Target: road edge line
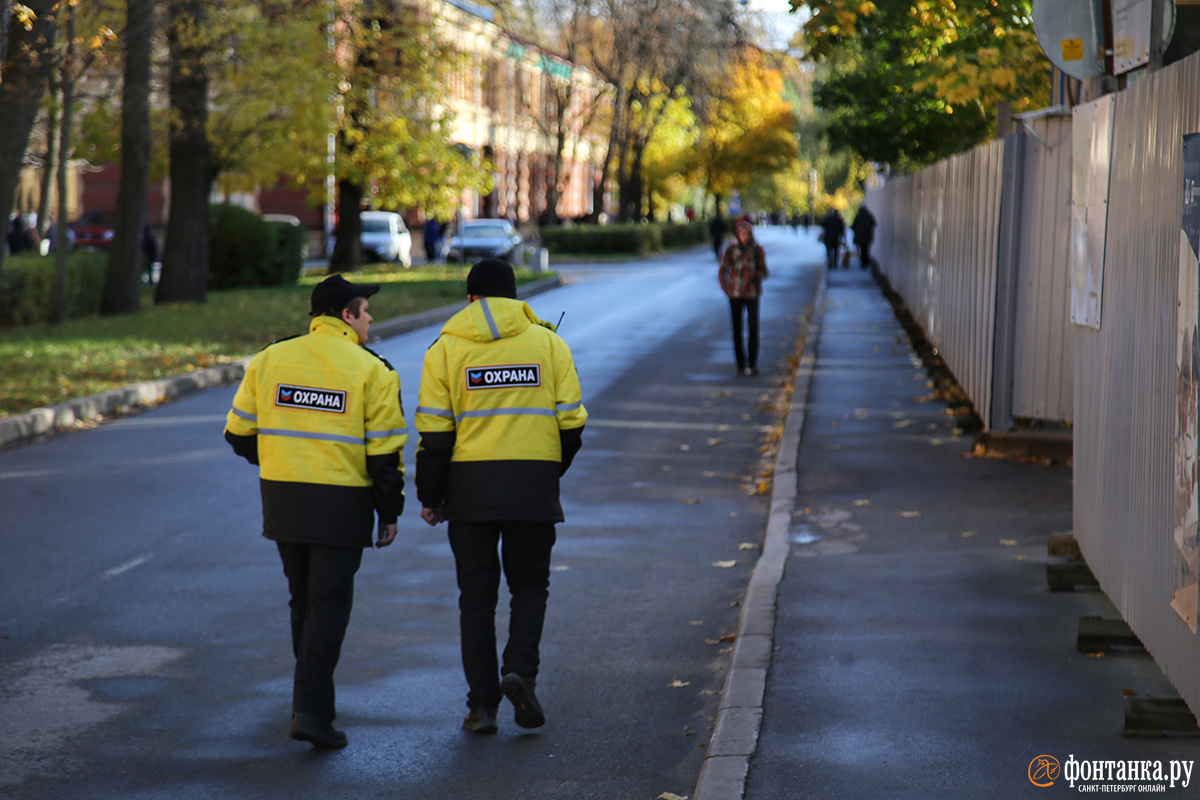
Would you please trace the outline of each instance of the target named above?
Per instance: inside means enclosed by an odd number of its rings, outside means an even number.
[[[797,491],[797,466],[817,355],[827,284],[827,274],[824,270],[813,303],[813,310],[804,333],[804,344],[776,460],[768,521],[762,553],[753,570],[742,605],[730,669],[725,681],[713,735],[693,794],[694,800],[741,800],[761,730],[767,681],[774,644],[777,589],[782,579],[789,550],[787,535]]]

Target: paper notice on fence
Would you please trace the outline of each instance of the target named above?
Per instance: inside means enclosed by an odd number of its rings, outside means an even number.
[[[1112,94],[1088,104],[1081,104],[1073,109],[1072,135],[1073,139],[1072,206],[1069,255],[1071,283],[1071,316],[1073,324],[1099,329],[1101,321],[1109,181],[1114,102]]]
[[[1197,440],[1198,388],[1200,384],[1200,246],[1200,134],[1192,134],[1183,139],[1184,169],[1182,216],[1179,238],[1179,267],[1177,305],[1177,365],[1174,452],[1174,533],[1175,557],[1172,607],[1193,631],[1197,633],[1197,608],[1200,579],[1198,572],[1198,517]]]

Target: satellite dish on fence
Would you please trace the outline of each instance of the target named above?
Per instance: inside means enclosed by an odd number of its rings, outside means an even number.
[[[1033,0],[1033,23],[1039,43],[1049,59],[1066,74],[1079,80],[1106,74],[1105,21],[1102,0]],[[1111,18],[1107,22],[1112,43],[1113,75],[1120,75],[1149,62],[1150,17],[1152,4],[1159,1],[1163,8],[1162,39],[1159,52],[1164,51],[1173,34],[1176,18],[1175,0],[1111,0]]]
[[[1069,76],[1080,80],[1105,74],[1104,51],[1104,30],[1101,0],[1034,0],[1032,8],[1034,28],[1040,45],[1051,62]]]

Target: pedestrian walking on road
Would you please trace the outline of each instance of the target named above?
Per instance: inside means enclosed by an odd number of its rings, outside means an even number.
[[[875,229],[877,224],[875,217],[865,205],[861,205],[856,213],[851,225],[855,245],[859,252],[860,264],[863,269],[868,268],[872,262],[870,251],[873,243]]]
[[[758,375],[757,362],[759,346],[759,300],[762,290],[762,280],[769,276],[763,249],[754,239],[752,223],[744,217],[735,224],[735,242],[725,250],[718,273],[718,280],[730,303],[733,331],[733,344],[738,373],[744,375]],[[745,315],[748,332],[748,353],[743,340],[743,319]]]
[[[836,209],[830,209],[821,222],[822,231],[820,237],[826,248],[826,260],[827,268],[831,271],[837,268],[840,250],[845,240],[846,225],[841,215]]]
[[[709,225],[715,258],[720,262],[725,241],[728,231],[728,225],[726,220],[718,209],[715,217],[710,221]]]
[[[227,417],[225,436],[237,454],[260,467],[265,537],[276,542],[290,590],[291,628],[295,664],[291,737],[327,749],[345,747],[348,737],[331,725],[336,716],[334,676],[351,611],[355,576],[378,519],[377,548],[392,544],[405,500],[402,454],[408,436],[401,405],[399,377],[389,363],[365,347],[371,321],[367,299],[381,289],[378,284],[354,284],[335,274],[318,284],[312,292],[310,333],[275,342],[251,359]]]
[[[555,325],[539,320],[527,304],[517,299],[513,267],[498,259],[484,259],[472,268],[467,277],[467,306],[449,320],[425,356],[416,420],[420,438],[415,479],[422,518],[432,526],[448,520],[448,537],[456,562],[463,667],[469,690],[463,729],[482,734],[497,732],[497,711],[503,696],[512,701],[517,726],[536,729],[545,723],[544,711],[535,693],[556,523],[564,521],[558,485],[580,447],[587,414],[570,348],[555,332]],[[501,663],[497,661],[495,619],[502,569],[511,595],[508,637]]]

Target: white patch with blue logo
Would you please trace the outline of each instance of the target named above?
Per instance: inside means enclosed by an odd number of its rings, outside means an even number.
[[[466,386],[467,390],[533,387],[541,386],[540,364],[535,364],[480,367],[466,367]]]
[[[346,409],[346,395],[345,391],[279,384],[276,391],[275,405],[284,407],[344,413]]]

